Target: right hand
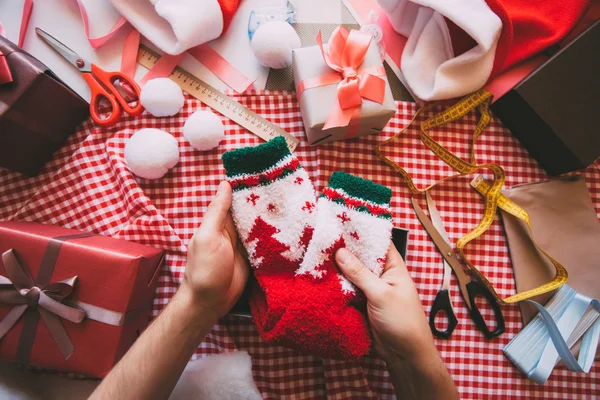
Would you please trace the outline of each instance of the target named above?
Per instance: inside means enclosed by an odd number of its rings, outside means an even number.
[[[335,256],[336,262],[344,275],[363,291],[367,299],[367,311],[373,333],[375,348],[376,352],[389,364],[402,360],[409,362],[418,362],[425,358],[438,356],[428,322],[415,286],[407,270],[405,263],[393,244],[390,245],[383,273],[379,278],[371,271],[355,256],[345,248],[340,249]]]

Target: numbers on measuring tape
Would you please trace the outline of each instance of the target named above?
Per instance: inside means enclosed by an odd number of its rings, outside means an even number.
[[[299,140],[281,128],[270,122],[233,99],[186,71],[177,66],[169,76],[169,78],[179,85],[185,91],[209,107],[222,114],[257,136],[264,140],[269,140],[279,136],[284,137],[292,153],[299,143]],[[160,56],[141,44],[138,54],[138,63],[147,68],[151,68],[159,59]]]
[[[456,244],[457,251],[471,272],[478,281],[486,286],[501,304],[512,304],[557,289],[567,281],[568,273],[564,267],[536,244],[531,231],[530,218],[527,212],[515,203],[506,198],[501,192],[505,179],[505,174],[502,167],[492,163],[478,164],[475,155],[475,143],[492,119],[489,109],[492,98],[490,93],[482,89],[462,99],[455,105],[421,123],[420,128],[420,138],[423,144],[440,159],[458,173],[446,177],[422,189],[417,188],[411,176],[401,167],[385,156],[381,150],[385,145],[394,141],[404,133],[413,123],[419,114],[432,108],[428,105],[417,111],[408,125],[398,133],[375,147],[377,156],[388,165],[401,174],[410,190],[414,194],[422,193],[447,180],[471,174],[482,168],[486,168],[492,173],[494,178],[491,184],[480,177],[475,178],[470,184],[484,197],[484,210],[482,218],[477,226],[470,232],[459,238]],[[503,299],[498,295],[493,286],[488,280],[468,259],[465,253],[466,246],[472,241],[483,235],[492,224],[498,207],[523,220],[528,226],[534,244],[554,265],[556,272],[555,277],[552,281],[531,290],[525,291]],[[480,111],[480,117],[473,135],[468,162],[457,156],[435,141],[427,132],[431,129],[438,128],[463,117],[474,109]]]

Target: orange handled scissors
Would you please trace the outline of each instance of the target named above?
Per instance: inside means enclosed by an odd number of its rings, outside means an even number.
[[[92,120],[97,124],[104,127],[111,126],[117,123],[121,116],[122,109],[128,114],[134,116],[140,115],[144,110],[139,100],[140,96],[140,88],[133,79],[120,72],[108,72],[82,58],[72,50],[40,28],[36,28],[37,34],[82,73],[91,90],[90,112]],[[132,107],[116,86],[117,80],[124,92],[130,92],[135,95],[136,105]],[[110,105],[105,111],[100,105],[103,100],[107,100]],[[108,116],[103,119],[103,114]]]

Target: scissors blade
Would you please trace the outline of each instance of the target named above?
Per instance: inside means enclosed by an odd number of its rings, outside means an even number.
[[[82,72],[87,72],[91,71],[89,62],[82,58],[76,53],[61,42],[43,30],[36,27],[36,33],[48,44],[53,48],[74,66]]]
[[[416,199],[412,198],[412,204],[418,218],[425,229],[444,258],[456,275],[458,280],[461,294],[469,310],[472,308],[466,284],[472,280],[465,272],[461,264],[449,243],[444,238],[440,232],[436,228],[433,223],[418,204]]]
[[[440,234],[446,243],[451,247],[451,245],[448,234],[443,224],[441,217],[434,201],[428,190],[426,193],[426,200],[429,213],[429,217],[433,225],[437,230]],[[450,283],[450,277],[452,269],[449,263],[448,263],[444,257],[444,271],[442,287],[444,289],[449,289]]]

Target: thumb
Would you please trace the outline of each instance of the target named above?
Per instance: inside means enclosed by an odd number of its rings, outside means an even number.
[[[216,194],[205,213],[203,218],[202,227],[211,231],[219,231],[223,229],[231,205],[232,197],[232,189],[228,182],[222,181],[219,186]]]
[[[368,298],[378,292],[378,288],[381,283],[380,279],[361,262],[358,258],[345,248],[340,248],[335,255],[336,262],[343,273],[347,278],[364,292]]]

